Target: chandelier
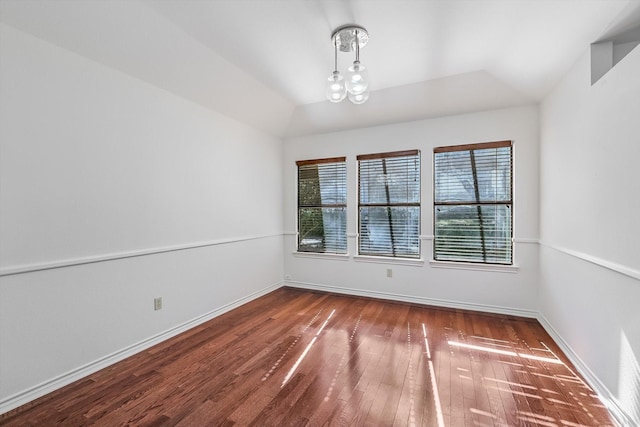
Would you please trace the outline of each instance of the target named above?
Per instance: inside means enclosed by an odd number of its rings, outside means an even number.
[[[331,76],[327,80],[326,95],[329,101],[336,103],[340,102],[348,96],[349,100],[355,104],[363,104],[369,97],[369,89],[368,72],[366,67],[360,63],[359,56],[360,49],[366,45],[369,39],[369,35],[365,28],[357,25],[349,24],[336,28],[333,32],[331,38],[334,49],[334,70]],[[338,49],[342,52],[350,52],[355,51],[355,61],[348,69],[343,77],[337,69],[337,55]]]

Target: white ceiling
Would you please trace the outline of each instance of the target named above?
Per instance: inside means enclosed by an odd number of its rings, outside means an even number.
[[[281,136],[323,132],[524,104],[541,100],[590,44],[638,15],[640,0],[0,0],[0,21],[270,133]],[[369,68],[372,94],[365,105],[332,104],[324,99],[324,82],[333,68],[332,29],[348,22],[366,26],[371,40],[361,52],[361,62]],[[339,69],[344,70],[353,59],[353,54],[339,53]]]

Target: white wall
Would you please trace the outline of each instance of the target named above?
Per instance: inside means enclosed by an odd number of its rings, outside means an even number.
[[[536,243],[538,238],[538,116],[537,105],[455,116],[289,139],[285,141],[285,195],[285,277],[289,283],[297,286],[345,292],[498,312],[515,313],[535,317],[537,309],[538,251]],[[432,258],[433,210],[433,177],[432,159],[433,148],[439,146],[493,141],[514,140],[514,236],[516,240],[514,260],[519,269],[515,272],[505,272],[434,268],[429,262]],[[357,155],[400,150],[420,148],[422,164],[422,257],[425,262],[420,265],[388,264],[355,260],[357,219]],[[338,259],[327,257],[304,257],[296,254],[296,160],[322,158],[346,155],[348,172],[348,226],[349,257]],[[392,279],[386,276],[387,267],[392,269]]]
[[[83,367],[89,370],[141,347],[202,316],[210,316],[278,285],[282,279],[282,142],[162,90],[2,24],[0,28],[0,334],[0,412],[73,378],[69,373]],[[164,308],[154,313],[153,297],[163,296]]]
[[[636,423],[640,423],[640,259],[640,174],[640,48],[636,48],[594,85],[590,86],[589,56],[585,54],[541,105],[541,253],[540,308],[542,319],[578,358],[590,379]]]
[[[589,58],[585,55],[542,105],[539,124],[538,106],[527,106],[289,139],[283,142],[148,84],[1,24],[0,29],[0,413],[277,286],[285,275],[296,286],[531,316],[539,314],[544,325],[603,391],[633,419],[640,423],[640,245],[640,196],[637,160],[640,156],[640,51],[636,48],[593,87],[589,87]],[[432,149],[436,146],[502,140],[514,140],[515,176],[514,215],[516,272],[435,268],[432,263]],[[414,148],[422,150],[422,264],[411,265],[355,261],[357,216],[356,155]],[[349,256],[341,259],[296,256],[296,160],[347,155],[349,190]],[[152,299],[162,295],[165,308],[153,312]],[[287,232],[282,253],[282,219]]]

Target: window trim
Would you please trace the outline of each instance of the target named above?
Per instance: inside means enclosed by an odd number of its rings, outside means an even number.
[[[433,267],[454,268],[458,267],[471,269],[492,270],[511,271],[519,269],[514,260],[514,194],[514,145],[512,140],[497,141],[476,143],[448,146],[434,147],[433,152],[433,242],[432,248],[433,258],[430,262]],[[485,206],[509,205],[511,218],[510,229],[511,240],[510,263],[502,263],[482,261],[464,260],[436,260],[436,243],[437,239],[436,230],[436,210],[438,206],[470,206]],[[470,151],[497,148],[506,148],[510,148],[509,163],[509,173],[510,199],[507,201],[484,202],[479,200],[478,193],[477,176],[474,169],[474,175],[476,198],[476,202],[436,202],[436,153]],[[486,250],[483,249],[484,257],[486,260]],[[482,237],[484,248],[484,233]],[[480,226],[482,229],[482,221],[480,221]],[[482,267],[490,266],[486,268]]]
[[[409,150],[390,152],[369,154],[361,155],[357,155],[356,159],[359,161],[362,160],[371,160],[387,158],[402,157],[406,157],[420,154],[420,150],[416,149],[414,150]]]
[[[345,198],[345,204],[329,204],[309,205],[301,206],[300,201],[300,166],[317,165],[335,163],[344,163],[345,175],[345,191],[348,192],[347,165],[346,155],[341,157],[335,157],[304,160],[296,160],[296,215],[296,250],[295,254],[299,254],[310,257],[328,257],[339,259],[348,256],[348,242],[345,248],[345,252],[320,252],[300,250],[300,211],[301,207],[311,208],[321,208],[343,207],[346,214],[348,211],[348,199]],[[348,220],[348,214],[346,219]]]
[[[510,140],[504,140],[498,141],[477,143],[458,145],[450,146],[446,146],[436,147],[433,149],[434,153],[451,152],[463,151],[483,149],[513,147],[513,142]]]
[[[409,263],[414,264],[423,264],[422,253],[421,235],[422,223],[422,165],[421,153],[419,149],[413,149],[407,150],[357,155],[356,157],[357,163],[357,234],[356,244],[357,248],[354,260],[369,262],[374,262],[393,263],[393,260],[399,260],[395,263],[399,263],[403,260]],[[362,206],[369,207],[417,207],[419,210],[419,227],[417,236],[418,240],[418,252],[417,256],[397,255],[393,240],[393,235],[391,236],[392,244],[392,255],[388,255],[365,253],[361,253],[361,235],[360,231],[361,223],[361,217],[360,212]],[[373,203],[361,205],[361,165],[360,161],[405,157],[411,156],[418,156],[419,165],[418,170],[418,180],[420,189],[418,202],[404,203]],[[387,199],[389,199],[388,190],[387,186]]]
[[[520,268],[516,263],[508,264],[485,263],[479,262],[453,261],[446,261],[430,260],[429,263],[431,267],[436,268],[451,269],[477,271],[506,273],[517,273]]]
[[[301,166],[311,165],[316,164],[337,163],[344,162],[346,163],[346,157],[334,157],[330,158],[315,159],[307,160],[302,160],[296,161],[296,166],[300,167]]]

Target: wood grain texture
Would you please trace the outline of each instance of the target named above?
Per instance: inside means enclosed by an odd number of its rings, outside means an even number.
[[[533,320],[292,289],[282,288],[37,400],[0,416],[1,426],[95,425],[106,426],[308,426],[342,425],[399,426],[592,426],[615,425],[606,409],[540,325]]]

